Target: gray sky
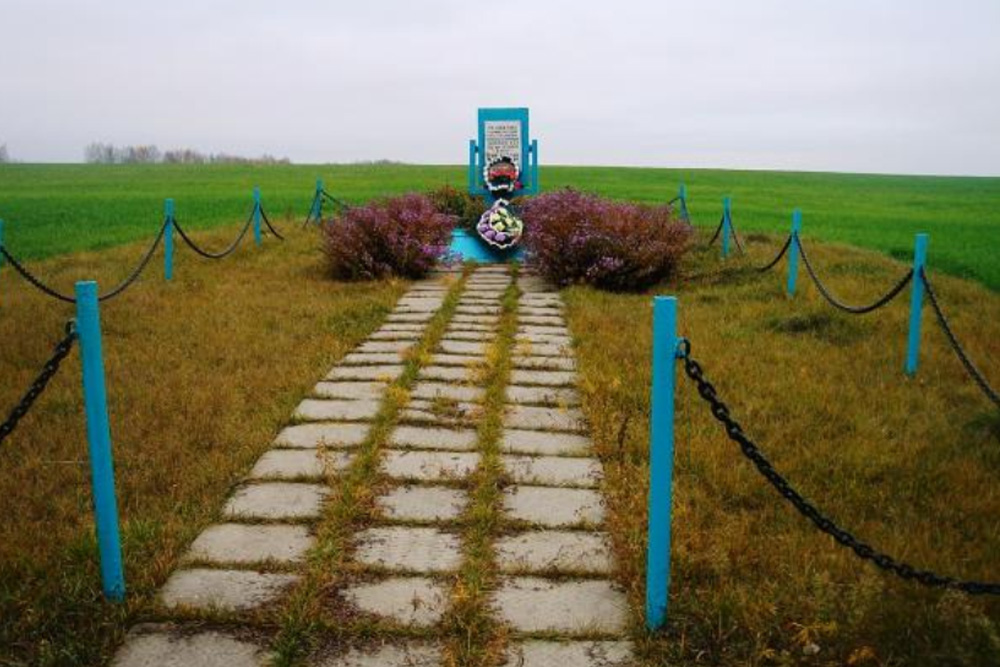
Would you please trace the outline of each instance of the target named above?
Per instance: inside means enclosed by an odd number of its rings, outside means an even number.
[[[0,0],[0,143],[8,143],[12,157],[27,161],[79,161],[89,141],[287,156],[297,163],[387,158],[423,163],[463,163],[478,106],[528,106],[544,163],[753,168],[1000,175],[1000,0],[682,0],[609,0],[472,2],[468,0],[286,0],[157,0]]]

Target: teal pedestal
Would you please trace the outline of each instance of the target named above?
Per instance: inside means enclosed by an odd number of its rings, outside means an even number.
[[[450,249],[452,253],[460,254],[463,261],[469,261],[479,263],[487,263],[522,262],[524,258],[524,250],[519,246],[509,250],[502,250],[494,248],[481,240],[478,236],[463,229],[454,229]]]

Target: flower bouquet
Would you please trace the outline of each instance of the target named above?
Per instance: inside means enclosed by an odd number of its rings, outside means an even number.
[[[479,235],[486,243],[499,249],[507,249],[513,247],[521,240],[524,229],[523,221],[513,214],[509,208],[507,200],[499,199],[481,217],[476,228]]]

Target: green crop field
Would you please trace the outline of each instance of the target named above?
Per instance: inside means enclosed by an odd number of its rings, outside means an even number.
[[[543,189],[569,186],[618,198],[652,203],[670,200],[682,180],[688,185],[691,212],[697,225],[712,226],[718,223],[722,195],[732,195],[734,223],[739,231],[782,232],[788,228],[792,208],[803,209],[804,236],[876,249],[904,261],[911,255],[914,233],[930,232],[929,267],[974,280],[1000,291],[1000,266],[992,243],[1000,239],[1000,178],[890,176],[791,172],[543,166],[541,174]],[[250,210],[252,186],[259,185],[272,220],[301,220],[308,207],[316,177],[323,178],[328,190],[348,202],[360,202],[376,196],[431,188],[446,183],[463,187],[466,169],[455,166],[384,165],[375,166],[208,166],[0,165],[0,218],[5,221],[5,242],[16,256],[33,259],[75,251],[99,249],[152,237],[161,221],[164,197],[175,198],[178,221],[193,229],[239,224]]]

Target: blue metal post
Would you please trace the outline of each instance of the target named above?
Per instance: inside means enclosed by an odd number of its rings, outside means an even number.
[[[675,297],[658,297],[654,298],[653,333],[653,352],[650,431],[650,480],[648,508],[648,539],[646,585],[646,626],[650,630],[662,627],[667,615],[670,572],[670,552],[674,427],[675,362],[678,351],[677,324],[677,301]]]
[[[530,150],[532,155],[531,178],[531,193],[536,194],[540,191],[538,179],[539,177],[539,167],[538,144],[537,140],[532,140]]]
[[[91,469],[96,528],[99,550],[103,592],[107,598],[118,601],[123,599],[125,590],[115,489],[110,431],[108,418],[97,283],[83,280],[75,285],[77,320],[76,325],[79,338],[89,454]]]
[[[921,318],[924,290],[924,285],[921,275],[925,266],[928,241],[928,234],[922,233],[916,235],[913,266],[914,275],[911,284],[911,308],[907,355],[905,370],[908,375],[913,376],[917,371],[920,347],[921,327]]]
[[[788,250],[788,263],[787,292],[790,297],[794,297],[796,290],[799,249],[797,241],[801,230],[801,210],[795,209],[792,215],[791,241]]]
[[[322,179],[317,179],[316,184],[316,189],[314,201],[314,216],[317,222],[322,222],[322,216],[323,198],[322,194],[324,190]]]
[[[477,153],[477,145],[475,139],[470,139],[469,144],[468,182],[468,192],[473,195],[478,192],[477,184],[476,171],[477,167],[476,163]]]
[[[165,200],[165,210],[166,228],[164,234],[164,273],[166,281],[171,281],[173,273],[173,263],[174,241],[173,237],[174,229],[174,203],[173,199],[169,198]]]
[[[679,208],[679,214],[682,220],[689,222],[690,218],[687,205],[687,192],[685,184],[681,183],[678,192],[678,197],[680,205]]]
[[[262,242],[261,233],[261,195],[259,187],[254,187],[253,194],[254,204],[253,219],[255,245],[260,246]]]
[[[722,236],[722,256],[725,260],[729,253],[729,243],[731,232],[731,201],[730,197],[724,197],[723,202],[723,227],[721,232]]]

